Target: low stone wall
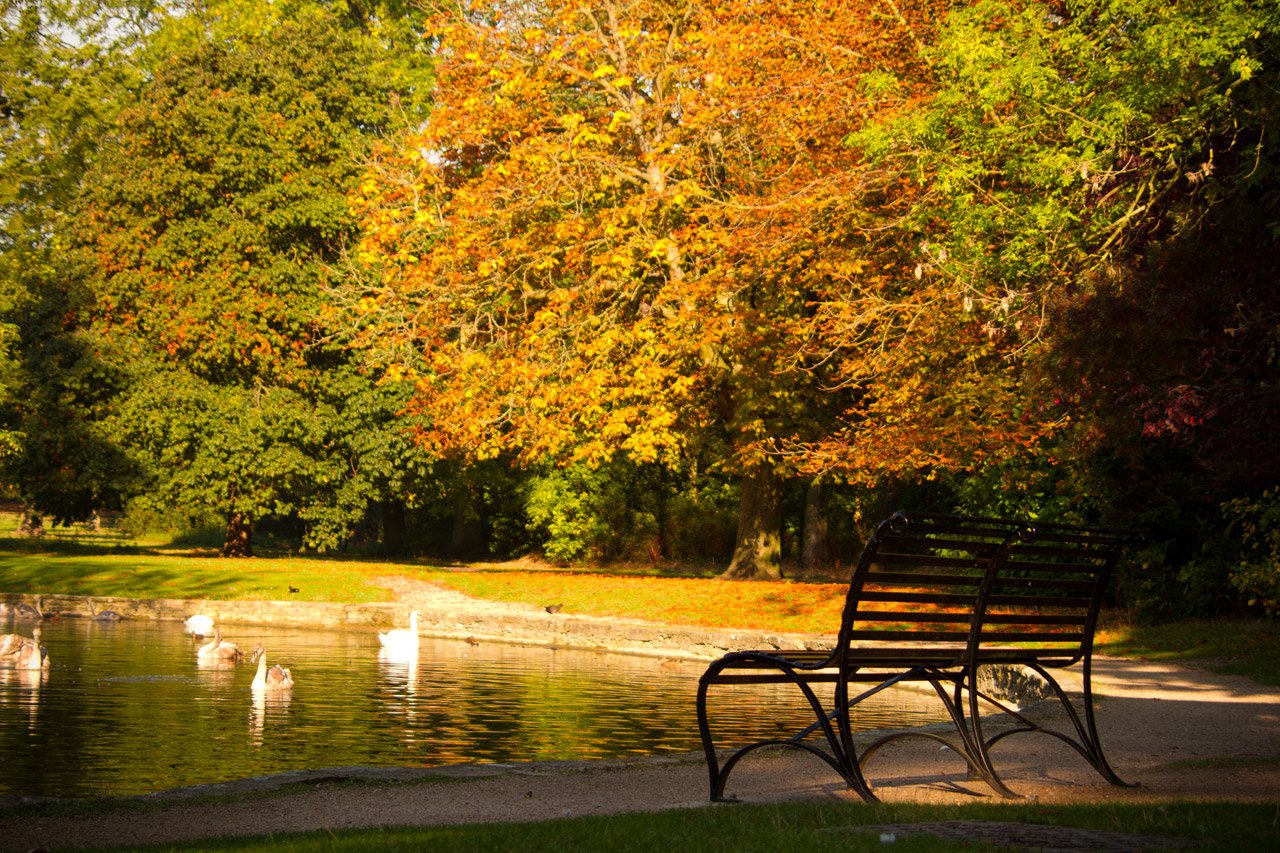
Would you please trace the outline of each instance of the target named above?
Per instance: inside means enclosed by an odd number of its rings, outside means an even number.
[[[124,618],[181,621],[198,612],[219,622],[341,628],[367,627],[373,630],[405,625],[410,607],[420,611],[420,633],[424,636],[585,649],[709,661],[728,651],[745,648],[774,649],[820,648],[830,644],[832,638],[821,635],[775,634],[669,625],[641,620],[611,619],[573,614],[550,613],[541,608],[479,601],[455,594],[391,603],[354,604],[287,601],[235,601],[93,597],[92,602],[84,596],[15,594],[0,594],[0,616],[16,616],[22,603],[40,610],[49,618],[92,618],[95,612],[115,611]]]
[[[671,625],[643,620],[606,618],[558,612],[532,606],[485,601],[433,587],[401,589],[399,602],[362,604],[286,601],[234,601],[93,597],[56,595],[0,594],[0,617],[17,616],[20,604],[40,609],[47,617],[90,618],[111,609],[125,618],[181,621],[194,614],[205,614],[220,623],[380,629],[405,626],[410,608],[420,611],[420,635],[440,638],[579,649],[690,660],[713,660],[730,651],[745,649],[780,650],[831,647],[833,635],[770,633]],[[985,668],[983,691],[1021,706],[1048,695],[1045,682],[1024,667],[1000,667]],[[914,688],[929,689],[927,685],[913,684]]]

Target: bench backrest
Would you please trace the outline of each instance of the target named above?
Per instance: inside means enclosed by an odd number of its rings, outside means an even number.
[[[887,655],[918,656],[960,664],[997,650],[1009,660],[1030,659],[1048,666],[1065,666],[1088,654],[1108,579],[1130,534],[1122,531],[937,514],[899,513],[882,523],[864,549],[850,583],[838,642],[840,654],[856,661],[866,661],[869,649],[884,648]]]
[[[1077,527],[1031,522],[1015,541],[1008,559],[996,568],[985,606],[979,641],[984,649],[999,647],[1016,648],[1046,666],[1066,666],[1090,654],[1098,617],[1110,577],[1125,547],[1135,536],[1123,530]]]
[[[881,523],[868,542],[852,575],[838,640],[840,653],[864,659],[867,648],[895,646],[907,649],[926,648],[962,661],[975,641],[982,601],[993,577],[993,568],[1004,564],[1022,527],[1006,521],[917,513],[899,513]]]

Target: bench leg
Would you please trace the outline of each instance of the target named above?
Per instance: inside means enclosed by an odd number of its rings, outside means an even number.
[[[1091,685],[1091,673],[1090,660],[1086,657],[1083,670],[1083,687],[1080,705],[1083,712],[1083,719],[1068,695],[1055,678],[1041,665],[1034,663],[1025,664],[1044,679],[1071,722],[1074,734],[1045,727],[1008,707],[991,697],[973,691],[974,699],[980,698],[1018,721],[1021,725],[986,738],[981,733],[981,724],[975,715],[975,730],[985,763],[995,773],[989,754],[990,748],[1006,737],[1025,732],[1035,732],[1055,737],[1073,748],[1110,784],[1120,787],[1138,787],[1138,785],[1124,781],[1114,772],[1105,756],[1097,729]]]
[[[842,745],[841,737],[832,726],[832,719],[841,716],[839,710],[828,712],[808,685],[793,675],[794,682],[808,702],[815,715],[815,722],[790,738],[770,738],[750,743],[735,750],[723,762],[715,746],[710,724],[708,708],[708,693],[717,671],[714,665],[700,681],[697,699],[697,717],[709,775],[710,799],[714,802],[735,802],[736,798],[726,797],[724,793],[728,778],[734,768],[743,757],[761,748],[772,746],[794,748],[808,752],[828,764],[864,801],[873,802],[878,799],[871,791],[856,761],[852,761]],[[807,740],[812,734],[820,729],[826,746],[825,750]]]

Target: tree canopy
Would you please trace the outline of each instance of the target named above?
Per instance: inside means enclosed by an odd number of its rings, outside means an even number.
[[[379,273],[348,299],[367,345],[384,358],[388,377],[413,383],[426,441],[437,450],[482,456],[511,450],[527,458],[677,460],[707,440],[725,442],[726,466],[745,475],[741,559],[746,573],[776,571],[769,542],[776,478],[799,469],[862,478],[969,456],[975,435],[1019,428],[1001,397],[1004,377],[978,369],[993,347],[971,320],[939,298],[938,279],[919,276],[913,234],[893,230],[909,210],[914,188],[895,171],[874,169],[848,139],[872,123],[908,108],[928,80],[918,46],[940,21],[944,3],[883,3],[836,10],[805,4],[642,2],[497,4],[448,7],[430,22],[438,44],[438,101],[426,126],[381,154],[355,196],[366,230],[358,254]],[[863,452],[852,460],[814,451],[865,437]],[[892,95],[869,88],[868,79],[892,73],[904,86]],[[958,410],[967,416],[963,428],[942,428]]]
[[[715,554],[733,576],[777,576],[780,552],[818,561],[828,515],[848,548],[882,511],[906,504],[1134,524],[1153,542],[1122,595],[1147,607],[1169,600],[1275,607],[1277,394],[1276,142],[1277,7],[1273,0],[876,0],[860,4],[684,0],[396,2],[201,0],[170,5],[28,0],[0,12],[0,463],[9,493],[62,520],[120,503],[228,522],[228,547],[246,547],[253,520],[285,517],[315,549],[404,530],[408,506],[438,553],[512,553],[524,547],[560,557]]]
[[[392,472],[367,465],[353,442],[359,430],[377,431],[394,444],[389,392],[382,408],[368,405],[370,383],[349,363],[321,319],[324,288],[352,222],[345,197],[372,137],[400,119],[394,110],[397,90],[415,84],[411,62],[389,77],[381,43],[322,11],[259,34],[198,42],[163,63],[139,103],[122,114],[119,131],[86,178],[75,232],[91,275],[91,336],[99,356],[129,377],[108,424],[133,455],[146,482],[143,497],[190,512],[213,512],[228,520],[228,550],[247,550],[251,521],[270,514],[296,513],[311,524],[310,544],[331,547],[340,543]]]

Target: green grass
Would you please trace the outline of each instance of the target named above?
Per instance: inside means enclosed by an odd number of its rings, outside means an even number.
[[[936,806],[807,803],[776,805],[741,805],[607,816],[580,817],[533,823],[323,832],[240,840],[231,839],[153,849],[192,851],[264,850],[277,851],[455,850],[476,851],[657,851],[680,850],[719,851],[837,851],[883,849],[912,851],[998,850],[980,843],[963,843],[934,836],[898,833],[891,848],[880,840],[879,830],[869,832],[859,827],[952,820],[1011,822],[1081,828],[1143,836],[1161,836],[1184,839],[1200,850],[1271,851],[1280,825],[1280,804],[1171,803],[1158,805],[1099,804],[1071,806],[1005,805]]]
[[[1199,664],[1222,674],[1243,675],[1263,684],[1280,686],[1280,623],[1258,619],[1191,620],[1161,625],[1135,625],[1112,613],[1112,619],[1099,631],[1097,649],[1102,653],[1123,657]]]
[[[159,598],[203,598],[219,600],[283,600],[359,603],[392,601],[392,593],[376,581],[383,576],[401,576],[438,583],[476,597],[535,605],[562,604],[566,613],[643,619],[684,625],[809,633],[834,633],[843,602],[844,584],[811,582],[735,582],[696,577],[657,577],[630,572],[568,571],[527,564],[430,565],[420,562],[330,557],[261,557],[250,559],[223,559],[211,552],[168,547],[106,546],[89,541],[0,540],[0,592]],[[1198,664],[1222,673],[1244,675],[1266,685],[1280,685],[1280,622],[1242,619],[1189,621],[1157,626],[1137,625],[1120,614],[1109,614],[1098,636],[1098,651],[1117,656]]]
[[[392,601],[391,592],[370,582],[375,576],[404,573],[409,566],[371,561],[343,561],[308,558],[226,559],[209,556],[185,556],[153,551],[122,553],[79,548],[38,551],[0,550],[0,592],[157,598],[236,600],[292,600],[360,603]],[[300,591],[291,595],[290,586]]]

